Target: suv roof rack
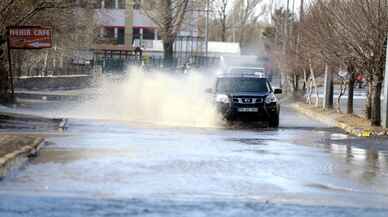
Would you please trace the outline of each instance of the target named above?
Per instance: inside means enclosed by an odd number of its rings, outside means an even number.
[[[222,78],[237,78],[241,77],[246,78],[266,78],[265,73],[261,72],[237,72],[239,73],[233,72],[234,73],[228,72],[226,73],[224,72],[217,74],[217,77]]]

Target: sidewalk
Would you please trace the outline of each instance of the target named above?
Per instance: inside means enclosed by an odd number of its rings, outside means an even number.
[[[4,178],[8,173],[14,169],[23,165],[23,163],[31,157],[36,156],[39,150],[44,143],[44,139],[40,137],[31,136],[23,135],[0,135],[0,179]]]
[[[97,90],[94,88],[83,88],[85,89],[65,90],[46,90],[36,91],[32,90],[16,89],[15,92],[16,97],[20,100],[28,99],[33,100],[37,100],[58,101],[64,101],[66,100],[75,101],[83,99],[93,98],[97,94]]]
[[[380,127],[372,127],[367,120],[355,115],[351,115],[347,114],[339,113],[333,110],[324,110],[321,108],[314,107],[313,105],[309,105],[302,102],[295,102],[291,103],[291,107],[297,111],[303,114],[319,121],[330,125],[334,125],[342,129],[346,132],[352,135],[360,137],[381,136],[388,136],[388,130]]]

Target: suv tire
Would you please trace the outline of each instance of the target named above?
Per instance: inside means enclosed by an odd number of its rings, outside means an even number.
[[[271,118],[269,121],[269,126],[273,128],[278,128],[279,126],[279,114],[276,115],[272,117]]]

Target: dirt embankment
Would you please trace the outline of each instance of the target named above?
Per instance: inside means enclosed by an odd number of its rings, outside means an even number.
[[[44,139],[40,137],[33,136],[17,135],[0,135],[0,179],[6,176],[8,173],[10,171],[21,165],[20,163],[28,159],[29,157],[36,156],[39,150],[44,143]]]

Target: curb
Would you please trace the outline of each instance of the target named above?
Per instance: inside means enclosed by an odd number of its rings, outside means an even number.
[[[316,112],[306,108],[302,106],[298,103],[293,103],[289,106],[298,112],[303,114],[308,117],[316,120],[322,123],[329,125],[335,126],[337,125],[337,121],[327,117],[327,116]]]
[[[336,125],[336,127],[343,129],[343,130],[352,135],[359,137],[364,137],[379,136],[376,132],[371,129],[367,129],[359,128],[352,127],[345,123],[341,122],[337,122]],[[382,136],[381,134],[380,136]]]
[[[68,95],[54,94],[36,93],[32,93],[16,92],[15,94],[18,99],[26,100],[26,99],[50,101],[76,101],[80,100],[83,96],[79,95]]]
[[[22,148],[11,153],[9,153],[4,156],[0,158],[0,180],[7,176],[10,171],[16,168],[21,167],[23,163],[27,160],[32,157],[36,157],[37,156],[39,151],[43,146],[45,143],[45,139],[41,138],[36,138],[31,145],[29,145],[22,147]]]
[[[18,125],[26,126],[28,127],[29,126],[34,129],[37,128],[46,128],[50,130],[56,130],[63,131],[67,128],[67,124],[68,120],[65,118],[47,118],[38,116],[19,113],[4,112],[0,112],[0,125],[1,125],[5,128],[12,128]]]
[[[359,128],[351,126],[348,124],[329,117],[326,115],[309,109],[304,107],[304,106],[299,103],[293,103],[292,105],[291,103],[291,108],[295,109],[296,111],[316,120],[329,125],[334,125],[334,126],[343,130],[347,133],[354,136],[361,137],[381,136],[385,136],[388,135],[388,131],[386,130],[381,130],[379,131],[372,128]]]

